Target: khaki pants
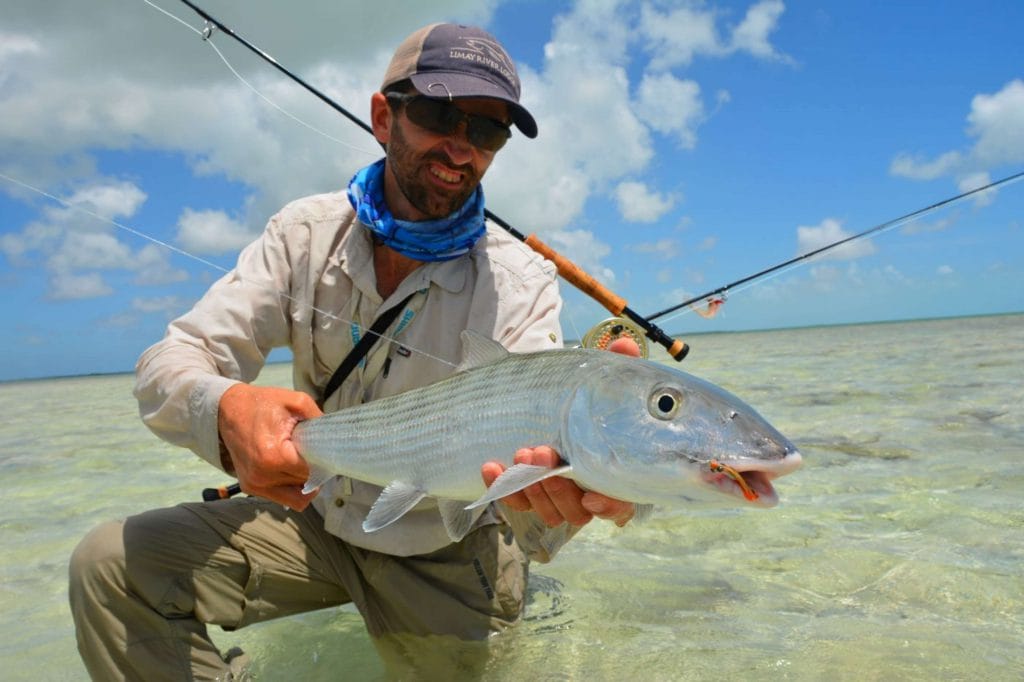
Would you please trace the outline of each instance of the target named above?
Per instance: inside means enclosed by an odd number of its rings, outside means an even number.
[[[398,558],[353,547],[324,531],[322,517],[311,507],[300,513],[258,498],[240,498],[150,511],[96,528],[77,547],[70,562],[70,598],[79,650],[91,676],[98,680],[230,680],[244,677],[247,660],[244,655],[223,657],[207,636],[207,624],[230,630],[277,617],[353,602],[357,606],[389,671],[400,677],[449,677],[478,672],[486,659],[487,638],[519,619],[525,594],[527,562],[506,525],[483,526],[460,542],[428,555]],[[473,646],[452,648],[452,658],[438,670],[418,669],[425,659],[437,666],[439,641],[467,642]]]

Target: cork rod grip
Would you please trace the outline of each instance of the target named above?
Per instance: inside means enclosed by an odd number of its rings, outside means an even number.
[[[580,290],[590,296],[615,315],[620,315],[627,304],[625,300],[613,293],[574,263],[552,249],[539,239],[535,234],[530,234],[524,241],[533,250],[555,264],[560,275]]]

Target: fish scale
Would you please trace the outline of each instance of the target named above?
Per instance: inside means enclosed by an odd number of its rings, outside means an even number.
[[[532,354],[510,356],[509,361],[459,373],[430,386],[347,409],[297,425],[294,436],[298,450],[312,463],[329,461],[332,472],[384,486],[412,460],[428,452],[438,460],[430,470],[422,470],[416,483],[427,485],[440,496],[469,500],[477,499],[483,488],[478,466],[474,469],[461,466],[460,458],[468,452],[479,452],[479,465],[491,458],[509,458],[520,447],[555,443],[559,430],[557,411],[579,359],[564,356],[560,350],[545,353],[538,363],[527,359]]]

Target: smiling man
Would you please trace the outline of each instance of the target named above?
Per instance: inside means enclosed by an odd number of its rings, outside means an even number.
[[[76,548],[70,567],[70,596],[80,653],[94,679],[236,679],[247,670],[245,654],[219,652],[206,632],[210,623],[230,630],[276,617],[352,602],[357,606],[383,659],[397,676],[457,678],[480,668],[490,635],[516,622],[522,613],[529,559],[548,561],[573,532],[597,515],[623,525],[634,513],[633,505],[584,491],[565,478],[547,479],[492,506],[462,541],[450,542],[434,500],[424,500],[394,524],[369,534],[361,526],[381,488],[338,476],[310,494],[302,491],[310,470],[290,439],[298,421],[438,381],[451,374],[461,353],[460,331],[470,328],[522,353],[561,346],[560,300],[553,266],[485,219],[481,180],[514,126],[528,138],[537,136],[536,122],[519,103],[520,85],[512,61],[493,36],[474,27],[435,23],[412,34],[398,49],[371,106],[372,127],[387,156],[357,173],[345,191],[308,197],[285,206],[227,274],[138,361],[136,392],[143,420],[160,438],[185,447],[237,478],[246,497],[157,509],[97,527]],[[294,390],[252,385],[271,349],[292,348]],[[555,466],[558,454],[540,442],[515,454],[517,461]],[[480,472],[488,486],[504,467],[491,461]],[[372,327],[384,332],[381,341],[366,332]]]

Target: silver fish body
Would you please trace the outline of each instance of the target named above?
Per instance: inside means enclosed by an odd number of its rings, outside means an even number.
[[[513,355],[494,341],[470,332],[463,332],[463,362],[455,375],[434,384],[297,424],[292,440],[312,469],[307,491],[338,474],[385,487],[363,525],[369,533],[394,522],[426,496],[435,497],[450,537],[457,540],[467,532],[484,505],[554,474],[574,479],[584,488],[643,505],[678,506],[698,501],[744,500],[742,488],[733,478],[709,466],[711,460],[730,466],[757,494],[756,506],[772,506],[779,501],[770,480],[799,468],[801,458],[795,447],[746,404],[717,386],[668,366],[602,351],[575,348]],[[486,461],[500,461],[509,467],[517,448],[551,444],[567,464],[554,470],[523,465],[512,466],[487,490],[479,472]]]

